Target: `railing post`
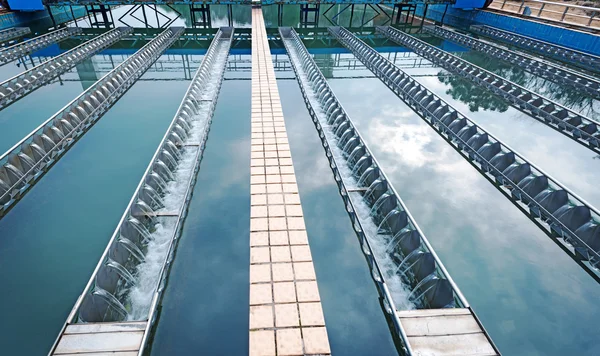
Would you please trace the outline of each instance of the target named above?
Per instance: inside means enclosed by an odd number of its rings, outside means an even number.
[[[595,12],[594,11],[590,17],[589,21],[587,25],[588,27],[592,25],[591,24],[593,20],[593,18],[598,14]]]
[[[561,20],[561,22],[564,21],[566,15],[569,9],[569,8],[570,7],[566,6],[561,18],[560,22]]]
[[[501,9],[503,9],[505,5],[507,0],[504,0],[502,4]]]
[[[539,10],[537,17],[539,18],[545,6],[545,2],[544,4],[543,2]]]
[[[522,0],[522,2],[519,8],[518,13],[521,14],[521,11],[524,5],[525,0]]]

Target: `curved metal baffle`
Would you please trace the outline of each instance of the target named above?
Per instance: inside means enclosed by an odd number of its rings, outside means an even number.
[[[478,34],[483,35],[526,50],[533,52],[574,65],[584,69],[596,72],[600,72],[600,57],[596,56],[590,54],[529,37],[483,25],[473,25],[469,29]]]
[[[411,289],[410,300],[421,309],[432,309],[453,308],[465,310],[475,324],[476,317],[414,220],[336,97],[296,32],[290,28],[279,28],[280,34],[288,54],[307,107],[320,137],[341,195],[378,290],[384,301],[384,310],[390,320],[396,335],[402,341],[404,353],[411,354],[416,351],[411,348],[410,335],[403,326],[402,317],[386,280],[391,273],[400,277],[405,285]],[[487,355],[499,354],[482,327],[476,337],[485,340]],[[370,239],[382,239],[387,247],[384,252],[375,252],[371,247]],[[383,258],[391,258],[397,265],[393,271],[385,271],[380,268]],[[369,216],[359,216],[356,203],[365,205],[370,211]],[[365,223],[377,227],[375,234],[364,229]]]
[[[4,216],[29,190],[72,146],[143,74],[162,53],[176,41],[184,30],[183,28],[168,28],[121,64],[106,75],[20,141],[0,157],[0,219]]]
[[[510,148],[481,128],[382,56],[344,28],[335,27],[328,30],[383,82],[419,115],[481,173],[541,228],[596,280],[600,282],[600,214],[597,210]]]
[[[438,26],[423,26],[424,32],[449,40],[459,44],[513,64],[542,78],[561,84],[570,86],[591,96],[596,98],[600,98],[600,81],[592,77],[549,62],[531,56],[506,49],[457,32],[449,29]]]
[[[63,28],[31,39],[0,50],[0,66],[8,63],[14,60],[29,54],[35,51],[66,39],[83,31],[79,28]]]
[[[108,31],[104,34],[99,36],[76,47],[39,65],[0,83],[0,110],[1,110],[47,83],[54,78],[64,73],[76,65],[104,49],[109,47],[117,42],[124,36],[131,33],[134,29],[122,27]]]
[[[417,54],[441,66],[447,70],[463,77],[483,87],[502,98],[516,108],[595,152],[600,154],[600,122],[595,121],[514,83],[468,62],[449,53],[428,44],[410,35],[390,27],[377,27],[378,31],[394,41],[413,50]]]
[[[0,31],[0,43],[6,42],[16,38],[24,36],[30,33],[31,32],[29,27],[15,27],[11,28]]]
[[[156,318],[156,309],[165,286],[166,278],[182,228],[194,186],[226,67],[227,60],[233,37],[233,28],[221,28],[216,34],[179,107],[168,129],[152,159],[89,281],[74,307],[52,349],[51,354],[69,354],[77,352],[99,353],[120,351],[123,334],[102,332],[115,329],[125,321],[134,322],[138,327],[134,334],[127,335],[131,348],[127,350],[142,356],[150,330]],[[136,291],[143,291],[147,298],[141,302],[130,295]],[[75,334],[73,330],[86,330],[87,335]]]

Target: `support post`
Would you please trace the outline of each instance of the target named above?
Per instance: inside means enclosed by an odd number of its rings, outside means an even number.
[[[363,27],[365,23],[365,18],[367,7],[367,6],[365,3],[362,16],[361,27]]]
[[[278,26],[282,27],[283,10],[283,6],[282,4],[278,4]]]
[[[76,20],[75,15],[73,9],[73,8],[71,5],[69,6],[70,10],[74,23],[76,27],[80,27],[78,25],[78,21]]]
[[[444,12],[441,19],[441,23],[442,25],[444,24],[444,20],[448,9],[448,5],[446,5],[445,8]]]
[[[48,5],[46,5],[47,10],[51,19],[53,26],[54,29],[58,28],[57,27],[57,25],[55,21],[54,17],[52,13],[51,7]]]
[[[141,7],[143,15],[145,27],[148,28],[148,22],[146,13],[145,9],[145,5],[141,5]]]
[[[232,4],[228,4],[227,7],[228,23],[231,28],[233,25]]]

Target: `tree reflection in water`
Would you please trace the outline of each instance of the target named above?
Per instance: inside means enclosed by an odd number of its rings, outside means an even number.
[[[508,63],[488,56],[480,52],[474,51],[454,53],[465,60],[526,88],[543,96],[593,119],[600,118],[600,105],[599,101],[580,92],[575,89],[539,77],[527,72],[521,68]],[[481,109],[504,112],[508,109],[509,104],[505,101],[492,93],[469,81],[454,75],[448,76],[447,71],[440,71],[437,76],[440,82],[450,86],[446,93],[456,99],[468,105],[470,111],[476,112]]]

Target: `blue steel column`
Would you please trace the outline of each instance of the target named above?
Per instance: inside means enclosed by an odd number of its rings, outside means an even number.
[[[346,29],[338,27],[330,27],[329,31],[397,95],[418,114],[441,136],[499,190],[595,279],[600,283],[600,212],[540,169],[477,125],[382,56]]]

